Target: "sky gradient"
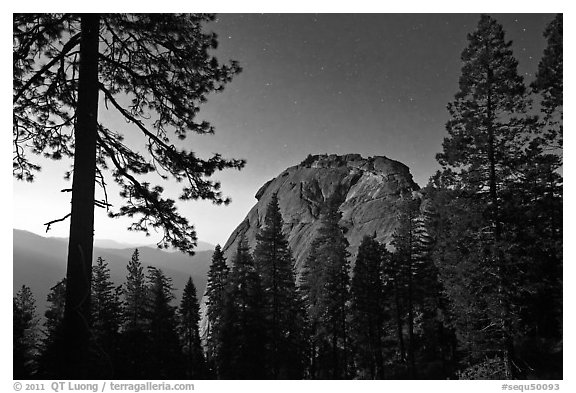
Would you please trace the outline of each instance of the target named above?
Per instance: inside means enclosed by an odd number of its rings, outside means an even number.
[[[203,202],[180,202],[181,211],[196,227],[199,239],[215,244],[223,244],[256,201],[254,197],[259,187],[288,167],[298,164],[310,153],[358,153],[364,156],[383,155],[408,165],[417,183],[423,186],[438,168],[434,156],[440,151],[448,114],[445,107],[457,91],[461,67],[460,54],[467,44],[467,34],[474,30],[479,18],[477,14],[222,14],[206,28],[218,34],[220,45],[215,55],[223,62],[229,59],[237,59],[244,70],[221,93],[210,96],[199,116],[215,125],[216,133],[210,136],[190,136],[182,145],[206,158],[217,152],[229,158],[246,158],[247,166],[241,171],[224,171],[214,177],[221,181],[224,194],[232,197],[233,203],[226,207]],[[14,208],[13,227],[44,234],[43,223],[65,215],[69,208],[70,195],[59,191],[71,185],[62,179],[69,163],[43,162],[43,170],[33,184],[14,181]],[[543,29],[553,18],[553,14],[507,14],[493,16],[503,25],[519,63],[519,71],[530,83],[545,46]],[[154,243],[161,235],[146,239],[142,234],[126,232],[127,220],[110,220],[102,209],[96,209],[95,236],[136,244]],[[139,146],[135,130],[101,107],[99,118],[124,129],[128,140]],[[50,236],[67,236],[69,222],[53,225]],[[166,195],[176,199],[179,191],[176,183],[166,183]],[[111,203],[115,204],[117,193],[112,186],[108,191]]]

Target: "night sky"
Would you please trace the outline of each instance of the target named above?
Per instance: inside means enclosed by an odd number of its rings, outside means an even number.
[[[219,60],[234,59],[239,61],[244,70],[228,85],[223,93],[212,95],[199,116],[209,121],[217,128],[214,136],[190,136],[185,143],[186,148],[205,158],[218,151],[226,157],[245,158],[248,166],[242,171],[227,171],[217,175],[225,194],[232,197],[233,203],[226,208],[199,202],[180,203],[182,213],[196,226],[199,238],[212,243],[224,243],[255,202],[254,196],[259,187],[288,167],[298,164],[310,153],[358,153],[364,156],[383,155],[408,165],[417,183],[423,187],[438,168],[434,156],[440,151],[448,115],[446,106],[457,91],[461,66],[460,54],[467,45],[467,34],[475,29],[479,14],[222,14],[206,28],[218,34],[220,44],[216,54]],[[43,223],[66,214],[69,207],[69,195],[58,191],[70,186],[62,180],[65,166],[46,163],[36,183],[26,184],[14,181],[15,204],[14,227],[44,234]],[[553,14],[507,14],[494,16],[504,27],[519,63],[519,71],[530,83],[545,46],[542,34],[546,26],[553,18]],[[152,243],[157,239],[126,232],[127,221],[108,219],[100,208],[96,217],[96,237],[135,243]],[[126,128],[128,140],[133,130],[101,109],[99,117]],[[69,223],[55,225],[49,236],[67,236]],[[166,186],[168,196],[177,197],[177,185]]]

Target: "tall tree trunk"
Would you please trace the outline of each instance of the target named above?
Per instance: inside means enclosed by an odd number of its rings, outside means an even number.
[[[409,339],[408,348],[409,374],[411,379],[414,379],[416,375],[414,340],[414,314],[412,273],[414,246],[413,231],[414,219],[411,204],[410,206],[409,214],[408,253],[408,266],[407,270],[408,292],[407,296],[408,306],[408,335]]]
[[[413,379],[415,378],[416,370],[415,364],[414,333],[414,316],[413,293],[411,273],[409,269],[408,288],[408,335],[409,339],[408,344],[408,350],[409,372],[410,378]]]
[[[310,379],[316,379],[317,375],[316,376],[317,370],[316,371],[317,360],[317,356],[316,333],[316,323],[313,321],[310,328],[310,334],[311,340],[309,350],[309,375]]]
[[[400,360],[403,365],[406,359],[402,325],[403,325],[402,317],[402,313],[400,301],[400,296],[397,281],[394,281],[394,288],[396,316],[396,324],[398,341],[400,354]]]
[[[496,144],[494,132],[494,113],[491,89],[489,89],[487,100],[487,122],[488,144],[489,176],[489,192],[491,208],[491,214],[494,230],[495,253],[498,281],[498,294],[501,312],[500,326],[502,338],[502,347],[505,375],[507,379],[513,379],[512,356],[513,350],[512,341],[509,331],[509,322],[508,299],[505,298],[504,289],[506,286],[505,280],[507,272],[505,271],[504,260],[501,249],[502,226],[500,218],[498,198],[495,147]],[[493,75],[492,69],[488,68],[487,73],[487,85],[491,87]]]
[[[273,281],[272,285],[273,307],[272,336],[272,357],[273,355],[272,364],[272,379],[278,379],[279,373],[279,366],[278,339],[278,330],[281,328],[278,326],[279,314],[278,300],[277,269],[277,265],[276,265],[278,256],[277,253],[277,246],[276,239],[274,239],[273,246],[273,258],[272,256],[273,266],[272,265],[273,272],[272,277]]]
[[[64,340],[63,345],[66,363],[63,367],[64,377],[75,378],[85,378],[91,375],[87,362],[90,329],[90,295],[94,221],[94,204],[96,161],[96,146],[98,99],[98,70],[99,16],[95,14],[83,14],[81,18],[81,32],[77,117],[75,128],[75,146],[70,229],[67,266],[66,301],[63,325]]]
[[[383,348],[382,338],[383,326],[381,313],[376,317],[377,319],[375,343],[375,360],[376,364],[375,379],[384,379],[384,361],[382,352]]]
[[[338,339],[337,330],[337,326],[336,328],[337,323],[335,320],[332,326],[333,331],[332,336],[332,379],[334,380],[339,378],[338,369],[338,364],[337,343],[337,337]]]
[[[348,336],[346,320],[346,313],[345,298],[342,302],[341,319],[342,340],[343,344],[342,366],[342,370],[341,374],[344,379],[348,378],[348,350],[349,352]],[[346,288],[346,284],[343,282],[342,289]]]

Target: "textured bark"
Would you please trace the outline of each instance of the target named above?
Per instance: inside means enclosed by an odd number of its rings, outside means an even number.
[[[63,325],[65,363],[62,368],[65,376],[71,378],[85,378],[91,374],[87,364],[90,318],[90,292],[94,223],[94,207],[98,97],[98,69],[99,17],[95,14],[86,14],[81,17],[81,32],[79,80],[77,110],[77,119],[75,127],[75,147],[70,229],[67,268],[66,304]]]
[[[498,279],[498,293],[501,312],[501,317],[500,326],[502,338],[502,349],[505,373],[506,379],[512,379],[514,376],[514,371],[512,367],[513,359],[512,360],[513,348],[512,340],[509,334],[509,316],[507,304],[509,300],[505,298],[504,289],[506,287],[505,278],[506,273],[501,248],[502,226],[500,218],[497,176],[496,169],[496,161],[495,152],[496,146],[494,126],[495,118],[492,95],[493,75],[492,69],[488,68],[487,73],[487,85],[489,86],[487,100],[487,117],[486,121],[488,136],[489,187],[490,211],[494,229],[495,256],[496,260]]]

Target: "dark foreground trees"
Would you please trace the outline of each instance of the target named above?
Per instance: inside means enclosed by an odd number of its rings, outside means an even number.
[[[208,376],[203,351],[201,344],[199,332],[199,327],[200,309],[195,286],[190,276],[183,290],[182,298],[178,312],[178,330],[182,344],[183,362],[184,373],[188,379],[203,379]]]
[[[475,321],[482,326],[473,327],[473,332],[482,329],[485,333],[471,344],[470,350],[476,353],[476,357],[497,356],[502,360],[502,376],[510,379],[513,375],[513,337],[518,313],[511,308],[513,289],[519,284],[509,281],[516,278],[504,253],[507,228],[504,224],[508,198],[504,198],[507,189],[525,163],[523,151],[529,140],[533,120],[526,115],[528,105],[525,86],[522,78],[517,71],[517,62],[510,49],[511,43],[505,40],[503,28],[492,18],[483,14],[476,31],[469,35],[469,45],[462,54],[463,65],[459,91],[448,108],[452,117],[446,127],[450,136],[444,140],[442,153],[437,156],[444,169],[443,175],[450,178],[463,193],[481,208],[482,217],[475,228],[469,228],[467,232],[474,231],[472,239],[476,248],[474,253],[479,269],[475,269],[476,281],[482,276],[484,288],[475,300],[476,305],[484,304],[482,312],[476,315]],[[460,308],[456,314],[465,319],[466,310]]]
[[[444,294],[445,290],[438,273],[438,269],[433,258],[433,250],[438,245],[434,231],[436,224],[436,214],[429,200],[425,198],[423,192],[404,196],[398,207],[398,226],[393,236],[392,245],[395,249],[384,268],[385,296],[388,306],[392,306],[396,321],[396,329],[402,362],[397,363],[401,375],[403,362],[406,370],[404,375],[410,379],[421,378],[447,378],[453,376],[452,366],[454,361],[454,334],[450,326],[450,322],[446,301]]]
[[[225,160],[217,154],[207,159],[198,158],[194,153],[178,148],[172,140],[185,138],[188,132],[204,134],[215,131],[208,123],[194,119],[200,105],[210,92],[221,90],[240,69],[236,62],[221,66],[208,52],[217,45],[215,34],[202,33],[203,23],[214,19],[213,15],[145,14],[15,14],[13,20],[13,172],[16,178],[32,181],[40,166],[30,159],[30,152],[54,159],[74,157],[72,176],[72,210],[64,216],[71,218],[67,270],[67,301],[63,327],[66,337],[67,354],[62,365],[62,376],[89,378],[91,369],[85,363],[88,349],[94,206],[109,207],[107,200],[95,201],[95,184],[106,187],[106,171],[110,168],[112,178],[120,187],[125,204],[109,215],[139,217],[129,229],[147,232],[152,228],[162,229],[164,234],[159,246],[173,246],[191,254],[196,242],[194,227],[177,212],[174,201],[162,196],[163,189],[137,179],[141,175],[158,171],[162,177],[184,182],[180,200],[207,199],[219,204],[230,202],[219,192],[220,184],[207,178],[216,171],[226,168],[242,168],[244,160]],[[127,120],[146,142],[146,156],[132,149],[120,131],[98,120],[99,101],[102,97],[107,107]]]
[[[122,332],[119,355],[120,360],[118,363],[119,373],[130,378],[144,378],[147,369],[146,362],[150,356],[148,352],[150,345],[150,338],[147,333],[149,325],[148,318],[150,298],[143,266],[140,260],[138,248],[136,249],[127,265],[127,275],[124,283],[122,287],[122,295],[123,299],[122,308],[123,313],[122,318]]]
[[[171,304],[174,298],[172,282],[171,278],[165,276],[161,269],[153,267],[148,267],[147,284],[147,309],[146,318],[147,326],[146,331],[148,339],[148,359],[145,359],[146,378],[159,379],[174,379],[184,374],[185,360],[181,349],[182,345],[178,331],[177,308]]]
[[[350,347],[350,339],[347,324],[350,278],[350,264],[348,260],[349,252],[347,251],[348,243],[339,224],[341,214],[338,210],[340,200],[337,195],[327,200],[322,209],[321,218],[322,225],[311,249],[310,254],[306,262],[302,285],[311,327],[311,338],[310,364],[312,378],[327,379],[344,379],[349,377]]]
[[[206,319],[207,323],[206,332],[206,358],[209,368],[213,375],[217,376],[221,374],[219,367],[221,363],[219,357],[222,352],[220,336],[222,335],[224,308],[226,303],[226,288],[229,271],[226,261],[221,249],[220,245],[216,245],[212,258],[208,274],[206,291],[205,295],[206,301]]]
[[[36,370],[36,365],[39,346],[39,319],[36,310],[36,304],[35,299],[29,287],[23,285],[13,299],[13,373],[14,379],[27,379],[33,376]]]
[[[443,168],[433,179],[435,197],[442,228],[438,233],[439,245],[435,250],[437,262],[449,295],[464,361],[470,368],[462,375],[471,378],[485,368],[495,378],[512,378],[530,374],[535,361],[524,354],[528,335],[543,336],[541,316],[548,315],[544,307],[536,305],[543,294],[541,281],[544,277],[551,294],[561,288],[561,223],[562,179],[558,172],[561,163],[557,152],[550,152],[549,146],[561,146],[561,129],[530,115],[531,102],[522,77],[517,73],[517,64],[501,25],[489,16],[483,15],[476,30],[469,37],[469,44],[462,54],[463,65],[459,91],[448,107],[451,117],[447,125],[449,136],[444,140],[443,151],[437,158]],[[543,103],[545,120],[548,116],[558,85],[547,87],[541,86],[546,91]],[[549,309],[560,309],[555,300],[548,303]],[[551,53],[558,49],[550,49],[546,60],[554,64]],[[538,80],[543,81],[545,72],[541,66]],[[558,76],[557,67],[551,65],[550,73]],[[558,337],[558,327],[550,327],[554,331]]]
[[[59,367],[58,363],[62,361],[62,346],[61,341],[63,340],[62,329],[62,322],[64,317],[66,286],[66,279],[64,278],[53,286],[47,296],[48,308],[45,313],[44,330],[44,336],[42,342],[42,350],[39,358],[38,371],[39,376],[47,378],[58,378],[59,374]]]
[[[102,375],[112,376],[114,372],[114,360],[118,354],[117,353],[120,342],[119,330],[122,323],[122,307],[120,293],[122,287],[116,287],[112,281],[109,268],[107,262],[100,257],[98,257],[92,271],[92,327],[91,331],[92,335],[91,339],[98,365]]]
[[[112,284],[107,263],[100,257],[93,269],[94,277],[93,297],[94,301],[91,335],[91,363],[98,366],[94,373],[96,379],[194,379],[207,378],[204,356],[200,343],[198,325],[199,309],[193,282],[189,279],[183,291],[179,308],[174,305],[175,296],[171,281],[160,269],[149,266],[145,275],[137,249],[128,264],[128,275],[120,288]],[[21,378],[57,378],[60,374],[59,362],[65,354],[59,342],[63,339],[62,332],[65,296],[65,281],[63,280],[52,288],[48,296],[49,307],[46,313],[42,340],[40,340],[40,331],[33,328],[37,322],[33,315],[34,303],[26,299],[32,299],[26,292],[18,293],[14,300],[15,313],[14,358],[16,362],[15,375]]]
[[[557,14],[547,27],[544,33],[547,42],[547,46],[544,51],[543,56],[539,63],[536,78],[531,85],[534,92],[538,94],[541,101],[541,109],[543,116],[545,131],[543,136],[547,145],[553,147],[560,156],[562,155],[563,137],[563,126],[562,122],[563,118],[563,14]]]
[[[220,352],[217,357],[218,363],[219,377],[225,379],[262,379],[266,376],[264,364],[264,339],[265,335],[263,307],[263,295],[261,279],[257,271],[245,239],[241,239],[232,262],[232,268],[227,282],[220,334]]]
[[[244,239],[233,256],[230,273],[220,246],[215,251],[208,276],[206,353],[212,377],[227,379],[297,378],[303,374],[306,378],[428,378],[433,379],[562,378],[562,178],[561,174],[562,98],[557,92],[562,89],[561,17],[557,17],[546,31],[549,43],[532,92],[542,95],[533,105],[501,26],[493,18],[483,15],[463,54],[463,67],[459,90],[449,108],[448,136],[438,157],[442,169],[424,190],[400,195],[396,231],[386,248],[373,237],[366,237],[360,246],[350,282],[347,240],[340,225],[339,200],[330,199],[321,212],[321,227],[314,240],[299,283],[308,316],[301,315],[290,250],[282,233],[283,224],[277,195],[272,198],[252,256]],[[197,378],[204,363],[198,336],[198,306],[192,281],[187,283],[178,313],[173,305],[171,281],[158,269],[149,269],[147,278],[136,250],[128,267],[129,273],[122,292],[121,324],[114,317],[119,294],[111,285],[106,265],[101,259],[93,270],[93,335],[102,349],[118,341],[117,350],[108,350],[114,368],[98,367],[99,372],[111,370],[115,378]],[[52,288],[38,375],[54,379],[66,376],[58,369],[66,355],[62,349],[65,280]],[[18,372],[33,375],[25,333],[30,319],[23,310],[32,308],[24,289],[14,304],[15,361]],[[102,359],[98,352],[91,352],[97,361]],[[299,351],[299,345],[305,343],[307,351]],[[533,116],[539,109],[543,116]]]
[[[365,379],[384,379],[384,354],[383,350],[384,328],[384,322],[388,317],[383,299],[384,295],[383,270],[386,254],[383,250],[381,244],[376,241],[375,237],[365,236],[360,244],[351,282],[350,294],[351,300],[350,315],[350,329],[353,345],[352,345],[356,370],[359,377]]]
[[[265,326],[265,341],[266,371],[267,377],[274,379],[301,379],[304,371],[305,337],[305,311],[296,286],[294,267],[294,260],[286,239],[282,231],[284,224],[280,211],[277,194],[274,194],[267,208],[264,225],[257,236],[257,243],[254,249],[254,260],[261,279],[263,295],[263,311]]]

